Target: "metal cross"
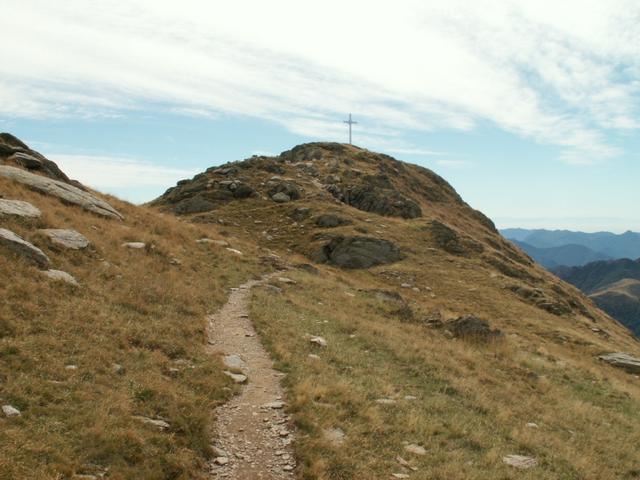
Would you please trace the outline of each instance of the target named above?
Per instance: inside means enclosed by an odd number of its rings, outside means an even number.
[[[352,120],[352,116],[350,112],[349,117],[350,118],[346,121],[343,121],[343,123],[345,123],[349,125],[349,144],[352,144],[352,125],[359,123],[357,122]]]

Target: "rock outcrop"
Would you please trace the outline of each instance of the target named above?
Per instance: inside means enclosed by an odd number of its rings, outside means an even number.
[[[4,247],[9,250],[17,254],[28,261],[35,264],[40,267],[45,268],[49,265],[50,261],[46,254],[41,250],[32,244],[26,241],[12,231],[0,227],[0,246]]]
[[[24,143],[9,133],[0,133],[0,161],[4,160],[4,163],[8,165],[16,165],[26,169],[66,183],[71,183],[78,184],[69,179],[65,173],[59,168],[55,162],[49,160],[41,154],[31,149]]]
[[[598,358],[603,361],[607,362],[613,366],[623,369],[629,373],[640,374],[640,358],[637,358],[625,353],[618,352],[616,353],[611,353],[599,356]]]
[[[329,263],[336,266],[347,269],[354,269],[369,268],[374,266],[392,263],[400,260],[402,257],[400,250],[395,244],[387,240],[372,237],[356,236],[336,236],[312,256],[313,260],[319,263]]]
[[[0,198],[0,217],[6,216],[9,217],[32,218],[37,218],[41,216],[41,211],[36,207],[26,201],[3,199]]]
[[[120,213],[109,204],[94,195],[68,183],[32,173],[15,167],[0,165],[0,176],[4,177],[25,185],[34,190],[46,195],[54,196],[66,203],[77,205],[86,210],[99,215],[119,220],[124,218]]]
[[[56,246],[73,250],[79,250],[87,248],[89,244],[88,239],[78,232],[73,230],[65,229],[43,229],[38,232],[45,236]]]

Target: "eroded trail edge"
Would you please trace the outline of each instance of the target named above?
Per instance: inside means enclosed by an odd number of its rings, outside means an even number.
[[[293,434],[289,418],[284,412],[284,395],[280,382],[281,374],[275,370],[271,359],[262,345],[249,317],[249,304],[251,288],[264,282],[268,277],[261,280],[253,280],[233,289],[227,302],[218,312],[208,317],[208,347],[212,354],[222,354],[227,373],[238,383],[244,382],[240,394],[215,410],[215,438],[211,439],[215,450],[215,458],[210,462],[209,469],[212,478],[227,478],[236,480],[292,478],[295,465],[292,448]]]

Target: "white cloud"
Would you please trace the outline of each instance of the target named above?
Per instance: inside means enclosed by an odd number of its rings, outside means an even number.
[[[486,123],[541,143],[561,147],[560,159],[573,163],[595,163],[619,153],[610,136],[637,128],[640,61],[639,3],[622,0],[536,0],[448,0],[424,2],[416,0],[299,2],[292,0],[218,2],[187,0],[177,3],[148,0],[104,1],[89,7],[82,1],[9,0],[12,20],[3,26],[3,36],[21,41],[0,43],[0,115],[38,117],[118,115],[151,102],[188,115],[214,116],[222,112],[253,116],[281,123],[294,132],[306,136],[339,138],[345,134],[339,120],[351,110],[360,120],[358,137],[370,145],[392,145],[409,151],[413,148],[400,138],[405,131],[468,130]]]
[[[68,154],[53,154],[48,157],[57,163],[62,170],[71,178],[78,180],[82,183],[97,190],[112,191],[116,189],[121,189],[141,187],[162,187],[166,188],[175,184],[178,180],[191,177],[198,171],[194,170],[172,168],[140,161],[135,159],[104,156]]]

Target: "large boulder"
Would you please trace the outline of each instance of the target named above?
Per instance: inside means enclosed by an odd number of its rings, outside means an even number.
[[[336,236],[326,244],[312,256],[313,260],[322,263],[326,262],[347,269],[356,269],[367,268],[379,265],[392,263],[402,259],[402,255],[399,248],[396,245],[389,241],[372,237],[356,236]]]
[[[41,212],[38,208],[27,202],[19,200],[0,199],[0,217],[7,216],[26,218],[37,218],[41,216]]]
[[[88,211],[92,212],[105,217],[122,220],[124,217],[108,203],[92,194],[70,184],[39,175],[34,174],[19,168],[4,165],[0,165],[0,176],[4,177],[25,185],[34,190],[44,194],[56,197],[66,203],[77,205]]]
[[[28,261],[37,265],[45,269],[50,263],[49,259],[43,251],[26,241],[12,231],[0,227],[0,245],[13,252],[19,255]]]
[[[290,200],[296,200],[301,198],[301,193],[299,187],[293,182],[276,178],[272,178],[267,184],[269,188],[268,193],[269,197],[275,200],[276,195],[281,194],[288,196]]]
[[[598,358],[616,367],[623,369],[629,373],[640,374],[640,358],[634,357],[628,354],[620,352],[612,353],[601,355]]]
[[[38,232],[45,236],[55,245],[63,248],[75,250],[85,249],[89,244],[88,239],[78,232],[73,230],[65,229],[43,229]]]
[[[502,335],[501,331],[497,329],[491,329],[488,322],[473,315],[466,315],[458,318],[447,323],[445,328],[452,333],[454,337],[479,340],[486,340],[499,337]]]

